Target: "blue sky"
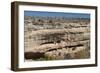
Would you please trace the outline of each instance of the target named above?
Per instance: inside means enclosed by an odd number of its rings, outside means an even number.
[[[24,11],[24,16],[42,16],[40,17],[44,16],[42,17],[46,16],[47,18],[47,16],[52,17],[61,17],[74,18],[90,18],[90,14],[84,13],[69,13],[65,12],[67,13],[61,12],[51,12],[37,11]]]

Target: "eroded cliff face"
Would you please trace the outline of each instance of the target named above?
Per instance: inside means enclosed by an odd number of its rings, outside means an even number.
[[[26,60],[30,59],[35,60],[55,60],[72,59],[79,59],[90,58],[90,19],[84,18],[80,18],[74,19],[76,18],[71,18],[57,17],[34,17],[26,16],[24,19],[24,38],[25,54],[25,58]]]

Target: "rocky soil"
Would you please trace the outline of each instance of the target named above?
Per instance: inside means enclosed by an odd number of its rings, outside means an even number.
[[[25,55],[25,60],[35,60],[39,61],[46,60],[56,60],[73,59],[83,59],[90,58],[90,20],[86,18],[76,18],[78,19],[71,18],[57,17],[35,17],[25,16],[24,21],[24,39]]]

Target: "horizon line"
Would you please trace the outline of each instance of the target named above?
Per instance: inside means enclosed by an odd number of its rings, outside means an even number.
[[[37,16],[46,17],[60,17],[73,18],[90,18],[90,14],[86,13],[76,13],[62,12],[53,12],[39,11],[24,11],[24,16],[35,16],[39,17]]]

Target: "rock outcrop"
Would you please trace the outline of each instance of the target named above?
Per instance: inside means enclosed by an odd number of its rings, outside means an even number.
[[[30,17],[25,17],[25,25],[24,38],[25,54],[25,59],[40,60],[54,60],[71,59],[80,59],[89,58],[90,56],[90,20],[88,19],[82,18],[84,19],[69,19],[63,18],[63,19],[59,17],[58,19],[53,18],[53,17],[48,19],[47,17],[32,17],[28,16]]]

